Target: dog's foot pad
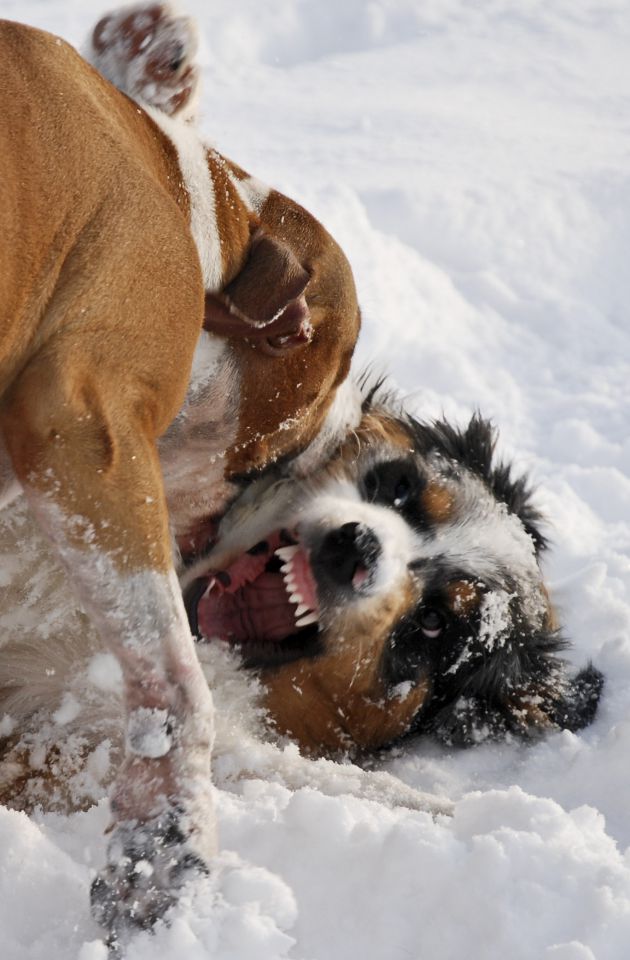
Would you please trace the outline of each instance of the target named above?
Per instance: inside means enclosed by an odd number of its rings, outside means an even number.
[[[186,827],[187,819],[180,810],[171,808],[152,822],[145,824],[124,823],[116,825],[108,845],[107,863],[92,883],[91,894],[91,905],[93,917],[107,933],[109,947],[114,957],[134,933],[151,928],[164,917],[177,900],[185,884],[209,873],[208,857],[201,854],[192,831]]]
[[[193,23],[188,18],[173,15],[168,4],[143,4],[107,14],[99,21],[91,36],[90,60],[113,84],[134,99],[147,103],[169,115],[190,115],[193,111],[198,82],[198,67],[193,61],[197,50],[197,34]]]

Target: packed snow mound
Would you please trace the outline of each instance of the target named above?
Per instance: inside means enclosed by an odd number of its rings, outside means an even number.
[[[276,783],[253,779],[217,796],[223,853],[215,875],[177,907],[170,927],[137,939],[130,960],[271,960],[328,960],[474,957],[489,960],[626,960],[630,938],[630,433],[630,271],[630,126],[630,8],[625,0],[484,0],[473,5],[466,0],[266,0],[190,0],[185,7],[201,21],[203,69],[202,129],[228,156],[306,204],[344,245],[355,270],[365,320],[356,366],[371,362],[389,370],[413,410],[423,418],[443,412],[462,423],[478,407],[501,428],[501,451],[539,483],[538,502],[550,521],[549,579],[578,665],[591,658],[607,677],[597,722],[577,736],[564,731],[529,746],[508,742],[457,752],[416,740],[381,764],[418,789],[437,791],[458,801],[453,820],[307,789],[291,792]],[[0,813],[0,953],[11,960],[105,960],[104,948],[88,914],[88,882],[104,855],[105,803],[71,818]],[[4,0],[2,14],[46,27],[78,44],[105,7],[95,0]]]

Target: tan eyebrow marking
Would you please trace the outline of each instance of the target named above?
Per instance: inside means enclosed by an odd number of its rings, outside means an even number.
[[[420,496],[421,505],[429,520],[435,524],[445,523],[452,517],[454,505],[454,497],[447,487],[440,483],[434,481],[428,484]]]
[[[356,430],[356,434],[360,441],[371,443],[378,441],[384,442],[389,446],[400,447],[403,452],[413,452],[413,446],[408,432],[400,420],[381,411],[364,414],[360,424]]]
[[[481,600],[481,592],[472,582],[465,580],[461,580],[450,583],[446,590],[449,606],[454,613],[460,616],[469,616],[475,612],[478,608]]]

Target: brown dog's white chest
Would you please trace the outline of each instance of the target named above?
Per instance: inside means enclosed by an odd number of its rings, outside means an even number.
[[[184,405],[158,445],[171,524],[176,538],[182,539],[199,527],[200,519],[218,516],[233,497],[238,487],[226,477],[226,457],[238,434],[241,378],[225,341],[204,331],[200,336],[194,358],[190,384]]]

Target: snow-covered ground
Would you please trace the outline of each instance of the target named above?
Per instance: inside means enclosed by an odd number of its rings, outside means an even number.
[[[358,360],[388,368],[418,414],[446,413],[462,420],[478,406],[501,426],[501,449],[536,479],[555,543],[547,571],[579,664],[592,657],[608,682],[596,723],[578,736],[560,732],[533,746],[510,743],[454,752],[420,740],[386,761],[386,768],[414,786],[446,794],[457,801],[455,817],[434,822],[428,815],[253,780],[218,796],[223,854],[215,876],[179,907],[171,927],[137,939],[128,960],[452,960],[625,960],[630,950],[630,443],[630,267],[630,5],[627,0],[211,0],[189,0],[187,7],[201,22],[204,71],[203,128],[224,153],[309,206],[341,241],[355,269],[365,320]],[[86,814],[35,818],[0,809],[0,956],[5,960],[104,960],[105,952],[88,912],[87,892],[93,863],[102,858],[107,810],[103,804]],[[45,27],[78,44],[104,7],[99,0],[2,0],[1,14]]]

